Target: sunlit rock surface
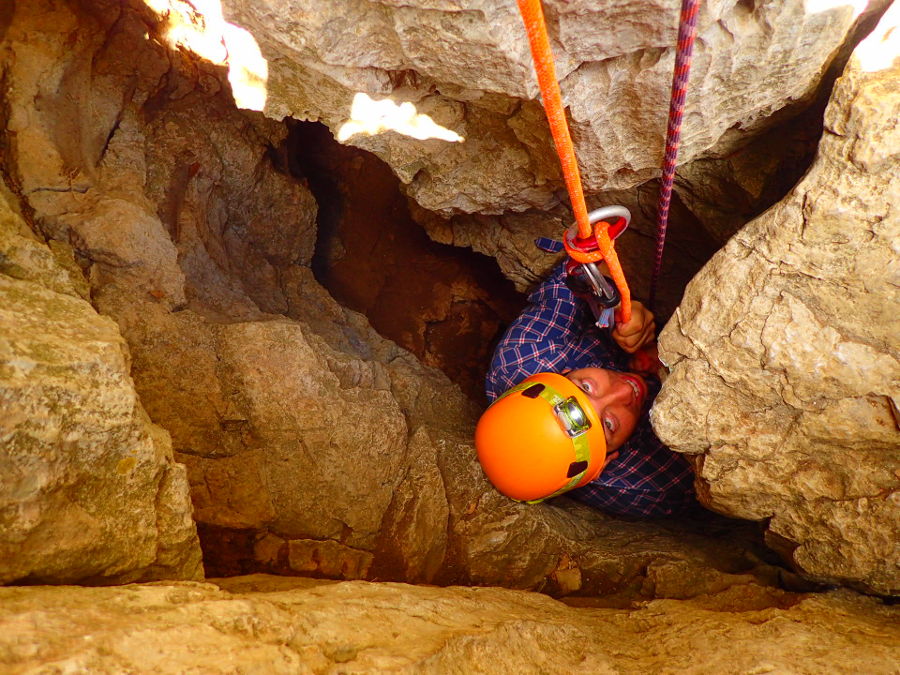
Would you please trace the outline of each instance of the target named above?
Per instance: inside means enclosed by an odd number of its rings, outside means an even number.
[[[896,34],[900,8],[895,5],[855,53],[834,91],[825,118],[826,131],[811,171],[787,198],[736,235],[691,283],[681,307],[661,338],[663,357],[673,368],[652,415],[659,436],[674,449],[696,456],[702,502],[735,517],[769,521],[768,542],[808,576],[830,582],[849,583],[885,594],[900,590],[900,419],[897,414],[900,356],[898,306],[898,242],[900,238],[900,141],[897,124],[900,96]]]
[[[389,98],[398,106],[404,103],[466,141],[420,140],[396,132],[352,135],[346,141],[374,152],[392,167],[419,205],[436,212],[499,213],[554,206],[562,185],[537,93],[527,41],[515,3],[506,1],[448,2],[352,0],[333,4],[306,0],[226,0],[222,3],[225,19],[250,32],[267,62],[265,113],[270,116],[324,121],[334,132],[361,127],[353,118],[355,96],[361,93],[376,101]],[[678,20],[678,4],[655,0],[598,2],[550,0],[544,3],[564,101],[568,108],[587,192],[634,187],[657,175],[661,160]],[[723,0],[701,4],[689,104],[682,135],[682,162],[710,153],[729,154],[751,133],[768,125],[771,114],[808,99],[866,2],[753,3]]]
[[[310,580],[255,576],[210,583],[161,584],[115,588],[0,588],[0,665],[5,672],[180,673],[327,673],[370,672],[429,673],[463,672],[556,673],[742,673],[759,672],[888,674],[896,672],[898,611],[845,591],[813,596],[781,594],[766,598],[753,592],[712,594],[692,601],[652,601],[627,609],[572,607],[538,594],[492,588],[440,588],[359,582],[317,583]]]
[[[201,579],[200,550],[190,508],[185,468],[173,460],[169,435],[147,418],[131,380],[128,348],[115,323],[97,313],[88,300],[88,288],[68,246],[56,241],[50,246],[36,238],[15,209],[16,200],[0,181],[0,443],[0,582],[65,583],[115,583],[162,578]]]

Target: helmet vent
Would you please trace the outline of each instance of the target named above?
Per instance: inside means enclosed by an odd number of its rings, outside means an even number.
[[[522,392],[523,396],[534,399],[538,397],[544,389],[545,385],[538,383],[531,386]]]
[[[577,461],[570,464],[567,474],[567,478],[571,478],[583,472],[588,466],[588,461]]]

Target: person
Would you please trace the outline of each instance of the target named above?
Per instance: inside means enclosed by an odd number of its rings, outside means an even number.
[[[656,437],[649,423],[649,408],[660,388],[654,316],[643,304],[633,301],[631,321],[610,331],[596,327],[586,301],[575,295],[565,283],[565,266],[562,262],[528,298],[528,306],[508,328],[496,347],[485,382],[490,405],[480,419],[476,431],[476,447],[484,472],[499,491],[521,501],[536,502],[566,492],[576,499],[611,514],[644,517],[671,516],[693,504],[693,472],[685,457],[666,448]]]

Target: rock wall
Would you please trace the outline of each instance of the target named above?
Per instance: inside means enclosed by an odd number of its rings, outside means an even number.
[[[491,260],[466,249],[433,242],[411,215],[407,200],[390,168],[371,153],[338,143],[325,126],[317,123],[291,123],[284,154],[293,175],[305,177],[320,206],[318,214],[318,237],[312,267],[317,279],[342,305],[364,314],[378,333],[412,352],[426,365],[440,367],[472,400],[485,403],[484,378],[494,345],[504,327],[516,317],[525,301]]]
[[[900,138],[897,127],[899,62],[895,59],[900,6],[892,6],[874,33],[859,46],[835,89],[825,116],[826,131],[811,170],[786,199],[740,231],[689,285],[684,301],[660,339],[663,358],[673,368],[653,411],[654,426],[667,445],[695,457],[701,499],[709,507],[736,517],[768,521],[767,541],[805,574],[828,583],[847,583],[885,594],[900,590],[900,492],[900,417],[897,412],[900,371],[897,246],[900,237]]]
[[[693,601],[655,601],[628,609],[570,607],[542,595],[501,589],[421,587],[360,582],[322,583],[255,576],[212,583],[174,584],[102,589],[70,588],[0,588],[0,666],[10,673],[48,671],[153,673],[304,673],[371,672],[426,673],[469,672],[564,673],[731,672],[854,673],[887,674],[896,672],[897,610],[843,591],[809,597],[776,594],[773,606],[758,606],[752,595],[711,594]]]
[[[39,340],[56,343],[73,328],[51,320],[55,304],[71,305],[72,321],[98,340],[70,346],[72,357],[51,365],[97,363],[72,375],[87,387],[98,372],[111,372],[112,400],[83,391],[85,408],[104,411],[123,434],[98,461],[152,487],[157,516],[149,509],[126,535],[155,543],[153,554],[128,548],[136,563],[121,564],[105,553],[89,571],[80,557],[68,554],[51,574],[17,570],[8,579],[117,581],[153,576],[195,576],[196,552],[178,466],[168,456],[166,436],[144,418],[126,376],[129,364],[120,335],[127,340],[135,389],[152,421],[170,433],[175,456],[185,467],[209,568],[225,573],[262,570],[350,579],[376,578],[428,583],[499,584],[560,594],[685,597],[750,583],[799,584],[752,542],[753,525],[728,533],[715,518],[681,523],[635,523],[612,519],[562,499],[536,508],[514,503],[497,494],[483,478],[470,441],[478,410],[443,375],[376,334],[363,317],[336,304],[311,274],[317,204],[304,184],[278,169],[286,125],[234,107],[226,42],[213,40],[206,59],[182,47],[173,12],[160,20],[160,1],[43,0],[6,6],[0,24],[3,40],[2,173],[22,220],[14,232],[35,231],[52,243],[3,273],[18,280],[41,277],[40,307],[13,312],[21,330],[49,330]],[[799,569],[819,580],[849,582],[884,593],[892,581],[888,530],[850,540],[860,551],[837,560],[838,540],[878,520],[880,490],[894,488],[887,473],[896,442],[876,424],[887,419],[876,396],[895,357],[889,350],[877,357],[879,367],[861,375],[837,362],[854,396],[832,400],[811,385],[784,387],[766,371],[752,371],[750,392],[770,427],[753,418],[728,437],[762,455],[773,428],[806,438],[847,439],[821,420],[868,410],[874,425],[859,437],[862,453],[883,453],[890,461],[833,474],[798,452],[766,479],[794,512],[774,499],[763,507],[723,487],[732,514],[758,519],[774,515],[769,541],[802,543],[793,555]],[[465,181],[409,190],[432,209],[463,210],[492,201],[509,210],[553,202],[551,179],[507,169],[505,156],[530,154],[492,131],[466,148],[477,155],[445,156],[439,141],[392,146],[391,161],[419,152],[417,174],[454,177],[454,167],[492,178],[462,206],[438,203],[441,190],[466,195]],[[889,342],[890,324],[880,316],[871,335],[836,321],[829,295],[813,303],[810,279],[825,272],[801,261],[803,235],[821,249],[815,227],[795,220],[791,248],[777,274],[794,284],[748,309],[742,324],[748,331],[760,316],[807,315],[803,302],[839,329],[822,335],[853,335],[863,356]],[[792,29],[796,44],[822,56],[799,61],[818,75],[853,20],[840,8],[768,26],[774,6],[735,5],[732,17],[766,26],[761,39]],[[876,186],[840,164],[823,183],[856,208],[850,189],[895,190],[891,150],[864,144],[872,123],[832,114],[832,124],[854,148],[828,141],[875,177]],[[443,18],[451,32],[480,14],[375,3],[364,16],[349,2],[340,17],[302,15],[306,24],[344,33],[376,17],[404,16],[409,36]],[[271,60],[272,69],[294,69],[295,86],[319,91],[308,104],[329,100],[339,74],[383,82],[380,67],[290,65],[288,58]],[[535,118],[534,128],[516,127],[534,148],[547,148],[535,104],[507,110],[509,93],[472,94],[465,120]],[[818,357],[791,366],[776,322],[767,318],[758,334],[774,367],[787,380]],[[880,239],[894,221],[871,211],[867,268],[882,271]],[[728,249],[749,241],[771,261],[777,236],[756,226]],[[841,97],[859,89],[854,111],[882,84],[850,73]],[[609,57],[601,68],[620,67],[634,55],[652,71],[666,59],[639,50]],[[814,192],[804,207],[786,201],[776,213],[825,212],[827,200]],[[94,492],[107,510],[120,507],[115,479]],[[500,217],[519,230],[543,226],[534,212]],[[808,523],[827,512],[813,508],[827,502],[836,514],[821,531]],[[712,5],[704,19],[705,35],[731,24],[710,22],[725,5]],[[492,9],[504,17],[490,41],[512,25],[511,4]],[[129,462],[132,438],[156,463]],[[9,527],[26,531],[31,515],[13,510]],[[51,267],[48,251],[73,251],[63,268]],[[347,41],[330,41],[349,59],[364,53]],[[216,23],[191,11],[181,28]],[[686,325],[701,302],[686,302],[678,321]],[[568,88],[597,69],[586,66],[570,73]],[[796,416],[763,391],[768,385],[795,408]],[[760,355],[727,354],[734,363],[759,363]],[[717,148],[731,148],[729,134],[710,133]],[[25,480],[9,498],[13,509],[21,507]],[[864,276],[867,292],[891,287]],[[397,82],[427,82],[407,69]],[[529,257],[514,239],[509,259]],[[116,323],[97,317],[73,289]],[[711,240],[692,245],[690,235],[681,244],[694,254]],[[732,316],[740,302],[733,300],[716,318]],[[570,6],[552,8],[559,27]],[[717,460],[709,458],[700,470],[705,481]],[[436,110],[446,105],[437,93],[429,93]],[[391,134],[371,137],[372,144],[399,138]],[[747,337],[730,325],[721,336]],[[830,253],[839,270],[844,247]],[[257,2],[244,11],[262,13],[268,6]],[[766,104],[745,118],[748,129]],[[697,359],[685,346],[684,367]],[[22,365],[13,354],[10,378]],[[803,37],[819,29],[815,46]],[[708,63],[702,84],[717,67]],[[636,176],[645,164],[633,157]]]
[[[537,93],[527,42],[515,2],[488,0],[466,3],[357,0],[325,4],[311,0],[224,0],[224,18],[251,32],[268,64],[266,114],[277,119],[287,116],[325,122],[336,134],[351,117],[355,94],[413,104],[416,112],[465,138],[465,143],[415,139],[395,133],[351,136],[348,142],[371,151],[387,162],[406,185],[408,193],[424,208],[447,215],[460,212],[492,214],[553,207],[562,185]],[[653,0],[597,2],[550,0],[544,3],[559,76],[588,193],[635,187],[657,175],[661,160],[678,18],[678,4]],[[861,6],[834,2],[824,9],[810,3],[718,1],[702,3],[693,66],[691,97],[682,135],[682,162],[711,153],[723,157],[736,149],[749,135],[771,124],[772,114],[811,98],[830,60],[847,37]]]
[[[343,578],[384,578],[433,583],[501,584],[562,594],[623,593],[684,598],[710,586],[742,585],[755,577],[774,585],[783,579],[752,539],[752,530],[724,535],[716,522],[658,524],[617,521],[563,500],[537,508],[514,503],[495,492],[481,474],[470,439],[478,410],[446,377],[375,333],[363,317],[339,306],[315,281],[308,266],[314,246],[316,205],[304,184],[276,170],[276,158],[287,129],[261,115],[234,109],[221,67],[170,49],[153,14],[141,3],[18,3],[5,31],[8,124],[2,168],[31,223],[52,241],[70,244],[89,281],[91,302],[116,322],[129,347],[136,390],[151,419],[170,433],[176,458],[187,467],[193,505],[208,568],[220,574],[262,570]]]
[[[159,578],[202,579],[199,544],[191,515],[185,467],[174,462],[169,434],[148,419],[131,380],[129,350],[114,321],[99,315],[90,304],[88,288],[68,246],[58,241],[48,246],[33,234],[18,212],[16,198],[0,182],[0,403],[4,412],[0,417],[0,583],[116,583]]]

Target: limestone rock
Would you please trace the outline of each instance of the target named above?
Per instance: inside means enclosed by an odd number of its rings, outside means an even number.
[[[443,243],[469,247],[496,258],[501,269],[520,291],[527,292],[543,279],[564,255],[550,255],[534,246],[538,236],[560,241],[564,231],[575,223],[567,208],[559,206],[547,212],[512,213],[501,216],[479,215],[457,215],[447,219],[417,209],[416,216],[434,239]],[[633,297],[646,301],[648,297],[655,253],[656,225],[655,221],[656,187],[651,183],[635,189],[606,191],[603,200],[593,198],[588,200],[589,209],[611,204],[624,205],[632,214],[631,224],[616,241],[617,254],[625,271]],[[676,195],[671,208],[671,222],[658,290],[656,312],[659,317],[669,317],[678,304],[685,285],[717,249],[720,243],[706,231],[703,223],[681,204]]]
[[[307,266],[313,248],[316,208],[306,187],[276,170],[285,128],[255,113],[239,112],[222,90],[221,71],[168,50],[142,3],[83,7],[53,2],[18,5],[8,29],[10,108],[16,111],[7,168],[43,231],[54,241],[70,243],[89,275],[92,302],[118,325],[129,346],[136,391],[152,420],[170,432],[176,457],[185,464],[207,565],[216,572],[269,571],[438,583],[501,584],[562,594],[619,593],[632,596],[689,595],[684,569],[705,580],[699,587],[743,585],[749,576],[774,585],[780,576],[752,540],[753,527],[721,538],[717,524],[626,523],[563,500],[535,508],[511,502],[492,490],[476,462],[471,433],[479,410],[443,375],[377,334],[362,316],[339,306],[318,284]],[[43,106],[48,82],[84,107]],[[35,56],[28,35],[47,38]]]
[[[354,116],[355,95],[407,105],[465,139],[461,144],[435,139],[423,141],[396,132],[354,135],[346,141],[373,152],[390,165],[420,206],[447,215],[458,212],[491,214],[553,207],[562,185],[537,93],[527,41],[514,3],[491,0],[463,3],[406,2],[357,0],[326,4],[310,0],[224,1],[224,18],[251,34],[267,64],[265,112],[269,116],[324,121],[337,135]],[[648,0],[641,2],[556,2],[544,2],[564,100],[567,106],[587,192],[631,188],[652,178],[660,167],[677,28],[677,4]],[[752,133],[766,126],[771,114],[808,99],[863,7],[846,3],[820,7],[807,3],[754,3],[723,1],[702,4],[693,64],[692,86],[682,135],[681,162],[708,154],[727,155]]]
[[[854,584],[884,594],[900,589],[900,525],[900,438],[895,408],[900,372],[897,247],[900,236],[900,138],[897,134],[899,65],[890,42],[900,11],[894,4],[875,32],[860,45],[835,89],[825,117],[826,130],[812,169],[790,195],[735,236],[688,287],[686,298],[660,339],[664,359],[673,368],[653,411],[654,426],[662,439],[674,449],[697,456],[700,492],[706,505],[731,516],[769,521],[769,541],[805,574],[822,581]]]
[[[624,609],[567,606],[542,595],[494,588],[440,588],[358,582],[326,583],[255,576],[210,583],[159,584],[116,588],[0,588],[0,667],[10,673],[61,670],[101,673],[127,672],[160,674],[189,672],[298,673],[374,672],[427,673],[466,672],[567,673],[727,672],[858,673],[886,674],[896,672],[897,610],[845,591],[807,597],[787,594],[771,597],[755,588],[741,596],[715,592],[693,601],[655,601]]]
[[[2,458],[0,464],[0,581],[116,583],[159,578],[201,579],[200,551],[191,512],[185,468],[173,461],[169,434],[148,420],[129,377],[129,351],[114,322],[99,315],[83,297],[86,287],[69,251],[66,267],[58,262],[67,256],[63,247],[54,252],[37,239],[9,204],[9,193],[0,202],[0,382]]]
[[[31,282],[59,294],[89,299],[89,286],[74,259],[71,247],[57,240],[51,240],[48,245],[41,241],[27,225],[18,209],[18,199],[0,179],[0,273],[12,279]]]
[[[60,251],[69,244],[89,276],[91,301],[117,323],[130,348],[136,390],[152,420],[170,432],[177,458],[185,463],[208,565],[217,569],[396,579],[427,583],[501,584],[559,594],[687,597],[712,590],[739,589],[753,579],[772,586],[788,578],[753,541],[754,525],[726,535],[720,522],[633,523],[607,517],[563,499],[536,507],[513,503],[496,493],[480,472],[470,439],[478,410],[440,373],[376,334],[363,316],[341,307],[317,284],[308,266],[315,234],[316,205],[304,185],[279,172],[285,127],[259,114],[237,111],[224,88],[222,68],[168,48],[161,28],[143,2],[18,3],[6,29],[4,79],[11,112],[3,167],[39,226]],[[161,492],[172,491],[175,480],[161,483]],[[45,37],[36,49],[29,36]]]
[[[474,400],[485,402],[484,377],[494,345],[503,328],[517,316],[525,301],[490,260],[463,248],[444,245],[431,240],[419,223],[411,217],[407,197],[402,193],[398,179],[382,161],[370,153],[337,142],[325,126],[317,123],[291,123],[285,150],[294,175],[306,176],[319,204],[317,254],[313,264],[316,277],[342,305],[364,314],[378,333],[410,351],[426,364],[440,368]]]

